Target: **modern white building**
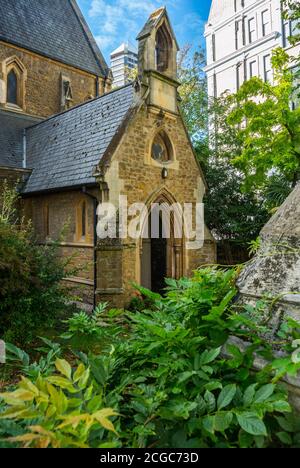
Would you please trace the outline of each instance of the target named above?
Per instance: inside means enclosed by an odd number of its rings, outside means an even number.
[[[111,60],[111,68],[113,75],[113,87],[119,87],[123,86],[129,82],[128,75],[128,70],[132,70],[137,68],[138,60],[138,54],[137,49],[132,43],[126,42],[128,43],[124,43],[113,52],[112,52],[110,56]]]
[[[300,46],[292,47],[287,39],[294,33],[294,26],[291,21],[284,20],[280,0],[212,0],[210,14],[205,33],[207,45],[207,65],[205,69],[208,81],[208,93],[210,97],[218,97],[226,91],[236,92],[244,81],[254,76],[258,76],[267,81],[272,79],[271,55],[273,49],[279,46],[284,47],[292,55],[300,52]]]

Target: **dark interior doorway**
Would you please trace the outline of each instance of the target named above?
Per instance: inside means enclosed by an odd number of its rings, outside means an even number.
[[[159,219],[159,235],[153,236],[151,228],[151,216],[149,216],[148,233],[148,238],[143,240],[142,256],[141,263],[142,285],[154,292],[162,294],[165,286],[165,279],[167,276],[167,257],[168,241],[164,233],[163,224],[161,217]]]
[[[151,288],[153,292],[162,293],[165,286],[165,279],[167,275],[167,240],[162,238],[157,239],[151,239],[151,277],[152,279],[151,284]]]

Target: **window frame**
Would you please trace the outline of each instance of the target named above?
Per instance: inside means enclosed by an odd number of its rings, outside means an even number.
[[[255,42],[256,38],[255,36],[257,28],[256,29],[256,24],[255,17],[253,17],[248,19],[248,38],[249,44],[251,44]],[[253,31],[250,27],[253,22]]]
[[[263,56],[263,63],[264,81],[266,83],[271,83],[273,77],[272,72],[271,55],[269,54]],[[270,79],[268,79],[268,76],[267,76],[270,72]],[[267,60],[269,64],[269,69],[267,66]]]
[[[151,151],[151,156],[152,160],[158,164],[163,166],[168,165],[174,160],[174,155],[173,146],[169,136],[168,135],[164,130],[161,130],[157,132],[152,140]],[[160,139],[167,153],[168,157],[168,159],[166,160],[158,159],[153,157],[153,148],[155,144],[156,140]]]
[[[92,238],[90,234],[90,227],[88,213],[89,215],[89,204],[87,198],[82,198],[77,202],[76,209],[76,217],[75,222],[76,230],[75,239],[76,237],[76,242],[84,244],[88,244],[92,242]],[[83,225],[84,222],[84,227]]]
[[[0,63],[0,74],[2,73],[5,89],[4,99],[3,106],[16,111],[26,111],[25,98],[25,91],[27,76],[27,70],[23,64],[17,56],[10,56]],[[8,77],[12,71],[15,73],[17,81],[17,92],[16,90],[17,98],[17,103],[12,103],[8,102]]]
[[[270,34],[271,30],[271,20],[270,13],[269,9],[268,9],[261,11],[262,29],[262,36],[265,37],[269,34]],[[267,16],[267,22],[264,20],[265,16],[266,14]],[[270,28],[269,32],[265,29],[268,27]]]
[[[258,75],[256,74],[258,73],[253,73],[253,67],[256,67],[257,69],[257,61],[256,59],[254,60],[249,61],[249,77],[250,79]]]
[[[174,146],[172,134],[171,135],[165,125],[164,125],[159,128],[155,129],[148,138],[148,144],[147,142],[148,150],[145,154],[144,160],[144,164],[147,165],[154,166],[161,169],[166,168],[172,170],[179,170],[179,161],[177,160],[176,149],[175,144]],[[169,149],[169,161],[163,161],[155,160],[152,156],[152,151],[153,145],[158,135],[162,136],[165,142],[167,142],[167,146]]]

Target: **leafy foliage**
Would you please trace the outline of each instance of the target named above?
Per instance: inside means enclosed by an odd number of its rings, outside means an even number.
[[[266,322],[257,323],[253,318],[257,314],[260,318],[262,308],[269,305],[258,304],[257,308],[238,310],[231,303],[236,294],[235,283],[238,270],[207,269],[196,271],[193,279],[167,280],[166,297],[139,287],[139,291],[147,300],[148,308],[141,311],[127,312],[123,318],[124,327],[115,333],[114,324],[101,313],[101,318],[113,332],[115,341],[99,354],[76,352],[77,368],[60,358],[53,362],[58,373],[53,369],[32,376],[30,381],[23,379],[17,389],[1,394],[5,403],[1,417],[0,431],[6,438],[5,444],[27,444],[31,446],[148,447],[173,447],[188,448],[211,447],[246,447],[299,446],[299,425],[291,412],[285,389],[277,382],[287,372],[294,375],[300,367],[298,358],[295,363],[288,353],[294,349],[291,339],[299,339],[299,324],[294,323],[283,324],[279,337],[287,354],[279,359],[272,359],[272,348],[264,339]],[[259,373],[252,372],[255,354],[267,357],[270,363]],[[244,349],[229,340],[232,335],[242,338],[249,343]],[[102,416],[113,417],[112,421],[99,419],[99,410]],[[37,399],[42,396],[46,400],[38,404]],[[17,400],[22,400],[22,404],[13,406]],[[21,393],[28,389],[31,395]],[[34,419],[26,420],[28,410],[29,416]],[[32,384],[37,388],[34,395]]]
[[[241,154],[233,158],[233,163],[245,174],[248,187],[263,186],[271,170],[281,174],[295,184],[299,176],[300,162],[300,108],[291,109],[291,100],[293,93],[293,75],[290,69],[290,60],[288,55],[282,48],[278,48],[273,51],[272,62],[274,73],[274,83],[264,82],[259,77],[254,77],[243,84],[238,92],[230,98],[231,105],[233,109],[228,119],[229,125],[238,126],[238,135],[242,149]]]
[[[284,18],[292,21],[293,27],[292,35],[293,36],[289,37],[289,42],[293,45],[295,45],[300,42],[300,5],[298,1],[292,0],[282,0]]]
[[[18,443],[24,447],[43,448],[68,448],[77,447],[84,448],[90,446],[100,447],[115,437],[116,432],[113,424],[109,418],[117,416],[116,412],[109,408],[103,408],[101,390],[95,391],[90,378],[90,370],[81,363],[74,371],[66,360],[56,358],[55,365],[57,373],[44,378],[39,375],[33,382],[25,377],[23,377],[14,391],[0,394],[7,407],[0,415],[0,419],[6,421],[7,431],[11,431],[7,422],[16,420],[20,422],[18,430],[19,434],[7,438],[6,443]],[[105,435],[108,430],[112,436]]]
[[[34,380],[38,378],[39,375],[46,376],[50,375],[55,370],[55,360],[62,355],[62,349],[60,345],[52,342],[44,337],[40,337],[40,340],[47,346],[36,350],[42,353],[38,361],[33,361],[28,353],[22,350],[10,343],[6,343],[6,366],[21,371],[23,375]]]
[[[206,224],[218,240],[231,241],[237,244],[245,246],[252,240],[256,238],[264,225],[268,220],[270,216],[262,194],[244,191],[244,186],[245,178],[223,157],[209,157],[202,165],[209,188],[205,198],[205,210]],[[201,161],[201,148],[196,150]]]
[[[179,92],[181,100],[181,110],[189,133],[192,138],[197,141],[202,140],[206,133],[208,117],[207,110],[207,90],[205,73],[202,71],[205,64],[205,55],[202,49],[199,48],[191,57],[191,46],[187,45],[182,50],[180,54],[178,66],[178,79],[181,85],[180,84]]]
[[[241,154],[241,143],[238,132],[234,126],[228,126],[227,119],[230,109],[229,97],[225,95],[217,99],[207,100],[207,87],[205,75],[203,71],[203,54],[200,49],[190,58],[190,46],[185,46],[179,61],[179,80],[182,84],[179,90],[181,101],[181,108],[186,125],[192,139],[197,157],[204,172],[209,189],[205,199],[205,207],[206,223],[217,239],[227,240],[246,246],[248,242],[257,237],[262,227],[268,220],[269,214],[262,201],[262,196],[255,193],[247,193],[243,190],[245,179],[244,175],[231,164],[231,160]]]
[[[38,328],[50,326],[55,320],[66,308],[66,302],[69,296],[67,290],[63,288],[61,280],[68,275],[68,260],[59,259],[58,252],[58,242],[47,246],[41,246],[34,238],[30,225],[26,224],[22,220],[17,223],[16,202],[18,198],[15,191],[5,184],[1,196],[3,200],[2,211],[0,218],[0,335],[6,340],[10,341],[14,340],[24,343],[31,340]]]
[[[122,319],[123,311],[116,309],[106,310],[109,303],[99,303],[92,315],[82,311],[74,313],[71,317],[64,321],[67,325],[67,331],[61,336],[69,345],[73,349],[78,349],[82,351],[88,351],[91,347],[101,349],[108,342],[112,343],[115,337],[120,334],[121,330],[120,325],[124,323]]]

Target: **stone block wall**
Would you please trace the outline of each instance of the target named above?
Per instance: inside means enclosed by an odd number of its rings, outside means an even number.
[[[205,190],[204,180],[194,155],[185,129],[180,116],[169,113],[161,113],[145,105],[130,122],[118,147],[113,156],[105,176],[109,192],[109,201],[118,206],[118,195],[127,195],[128,206],[134,203],[144,203],[148,205],[150,201],[155,202],[156,195],[166,193],[173,200],[180,204],[191,203],[195,209],[195,204],[202,201]],[[98,288],[98,300],[111,300],[113,304],[121,307],[128,304],[134,293],[133,283],[139,283],[141,279],[141,259],[140,254],[141,242],[128,238],[122,242],[123,246],[118,255],[107,250],[105,253],[101,250],[98,257],[99,273],[102,279]],[[182,250],[181,271],[180,275],[191,275],[193,271],[203,264],[213,264],[216,260],[216,244],[209,231],[205,228],[205,240],[204,245],[201,249],[189,250],[183,246]],[[153,138],[159,130],[164,130],[168,135],[174,148],[174,159],[167,164],[168,176],[164,179],[162,175],[163,166],[151,159],[151,151]],[[108,290],[104,292],[104,285]]]
[[[28,114],[44,117],[48,117],[61,111],[61,74],[70,79],[73,93],[73,106],[84,102],[91,96],[95,97],[96,93],[96,77],[88,73],[41,56],[17,47],[0,42],[0,85],[2,80],[2,85],[0,88],[0,106],[5,108],[5,104],[1,98],[1,90],[5,84],[3,80],[5,79],[1,71],[1,63],[10,57],[15,56],[21,61],[24,66],[26,71],[25,94],[24,100],[25,104],[23,110]]]
[[[38,240],[42,244],[47,243],[45,228],[45,207],[49,206],[49,239],[56,240],[61,237],[59,250],[62,257],[69,260],[69,269],[76,269],[67,283],[74,294],[80,296],[84,301],[92,304],[93,300],[94,278],[94,252],[93,237],[94,233],[93,216],[93,203],[87,196],[78,191],[67,192],[53,193],[28,197],[23,199],[24,210],[26,217],[32,220],[33,227]],[[84,199],[87,205],[87,229],[86,238],[80,240],[77,236],[77,231],[78,217],[77,208]],[[92,194],[97,194],[97,190],[91,190]]]

